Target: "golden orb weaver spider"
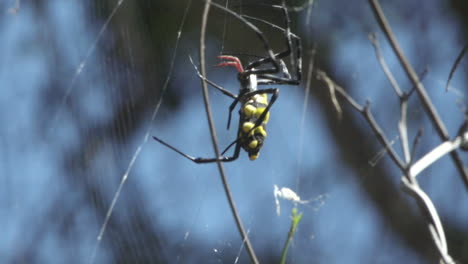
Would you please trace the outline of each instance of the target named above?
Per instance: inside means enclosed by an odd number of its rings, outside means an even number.
[[[269,111],[279,95],[279,88],[273,88],[258,89],[258,85],[271,85],[275,84],[282,85],[300,85],[302,73],[301,40],[297,35],[290,32],[290,20],[287,8],[283,1],[283,5],[273,5],[272,7],[283,11],[285,27],[283,28],[264,20],[239,14],[216,3],[211,4],[238,19],[257,35],[264,45],[267,55],[249,63],[244,69],[239,58],[228,55],[217,56],[222,60],[217,67],[234,66],[238,72],[238,79],[240,83],[240,90],[238,96],[202,76],[195,66],[198,76],[209,84],[234,100],[229,109],[227,130],[230,126],[232,112],[238,103],[240,102],[238,136],[222,153],[220,157],[211,158],[195,157],[187,154],[158,138],[153,136],[155,140],[186,158],[196,163],[227,162],[236,160],[239,156],[241,147],[248,153],[250,160],[257,160],[261,148],[267,135],[266,128],[270,115]],[[274,53],[264,33],[248,19],[266,24],[283,32],[286,39],[286,49],[278,53]],[[286,65],[282,59],[291,56],[291,64],[295,69],[295,76],[291,77]],[[228,156],[223,155],[235,144],[234,155]],[[269,102],[267,97],[271,95]]]

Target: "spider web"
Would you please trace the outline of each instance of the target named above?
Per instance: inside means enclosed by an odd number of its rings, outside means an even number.
[[[0,3],[0,43],[4,43],[0,60],[0,82],[2,89],[3,122],[0,157],[3,175],[1,189],[3,237],[0,241],[0,262],[9,263],[248,263],[249,259],[234,223],[214,164],[196,165],[152,140],[151,135],[157,135],[191,155],[209,157],[213,155],[201,96],[200,81],[187,57],[197,58],[202,1],[101,0],[97,1],[65,1],[57,0],[38,2],[9,0]],[[300,195],[299,211],[305,213],[290,250],[288,260],[292,263],[366,263],[405,260],[412,263],[422,263],[426,260],[418,247],[409,246],[404,236],[393,229],[374,201],[361,192],[370,177],[351,178],[347,175],[360,174],[369,167],[354,169],[345,160],[353,159],[343,155],[329,127],[329,120],[310,69],[326,64],[359,95],[363,94],[378,103],[388,96],[370,88],[385,82],[383,74],[368,75],[368,71],[377,67],[366,38],[366,31],[355,24],[373,25],[372,17],[360,7],[349,7],[346,14],[336,10],[333,5],[345,5],[347,1],[288,1],[294,31],[304,39],[304,79],[301,86],[279,86],[280,96],[271,111],[267,140],[258,160],[251,162],[243,152],[236,162],[225,164],[235,201],[254,248],[262,263],[277,262],[289,229],[292,203],[281,199],[281,215],[277,215],[273,186],[288,187]],[[241,23],[213,7],[208,20],[207,53],[208,78],[237,94],[239,85],[233,69],[209,67],[218,63],[216,56],[222,53],[242,53],[244,62],[265,51],[256,37]],[[455,193],[446,197],[434,188],[442,183],[429,181],[423,183],[432,187],[444,215],[449,215],[455,229],[464,226],[466,218],[466,203],[456,193],[464,193],[454,178],[442,184]],[[237,110],[233,114],[231,129],[226,131],[227,108],[232,101],[214,89],[209,89],[221,150],[235,139]],[[446,22],[430,24],[439,32],[445,32],[446,43],[437,49],[447,58],[455,56],[457,33],[447,28],[458,28],[452,17],[436,12],[438,4],[431,0],[427,13]],[[267,5],[257,6],[245,1],[218,1],[235,11],[282,25],[281,15],[269,9]],[[444,65],[438,57],[424,62],[438,68],[427,79],[433,81],[435,90],[444,83]],[[276,52],[284,47],[282,33],[259,23]],[[390,136],[398,135],[389,111],[379,116]],[[460,94],[439,95],[442,106],[461,99]],[[413,39],[408,29],[400,27],[396,30],[403,35],[408,50]],[[453,88],[463,93],[461,72],[452,80]],[[388,165],[384,154],[372,171]],[[419,118],[420,108],[409,112],[414,121]],[[447,169],[443,165],[434,169],[434,175]],[[368,160],[381,149],[366,152]],[[454,106],[446,115],[458,116]],[[374,139],[365,139],[364,143],[374,143]],[[330,41],[337,46],[324,47]],[[358,56],[362,64],[354,66]],[[452,128],[458,124],[452,117]],[[389,58],[391,67],[397,64]]]

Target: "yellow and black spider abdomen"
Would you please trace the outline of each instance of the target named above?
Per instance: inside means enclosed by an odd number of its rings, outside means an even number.
[[[267,112],[262,122],[258,127],[254,128],[255,124],[264,112],[268,105],[268,101],[267,94],[256,94],[250,98],[245,102],[241,108],[240,112],[241,118],[241,126],[239,130],[240,144],[244,150],[248,153],[250,160],[254,160],[258,158],[260,149],[263,145],[265,139],[267,135],[266,130],[266,125],[269,120],[269,114],[271,113]]]
[[[302,46],[300,37],[291,32],[288,8],[284,5],[272,5],[273,8],[282,10],[284,26],[279,26],[261,19],[247,18],[219,4],[211,2],[211,5],[238,19],[246,27],[257,36],[264,48],[263,56],[252,55],[257,59],[250,61],[245,68],[238,57],[224,54],[217,57],[222,60],[217,66],[234,66],[238,73],[239,91],[237,95],[208,79],[200,73],[195,65],[194,66],[200,79],[234,100],[229,108],[227,127],[229,129],[233,109],[240,104],[240,116],[236,140],[229,145],[220,156],[211,158],[195,157],[187,154],[156,137],[152,137],[160,143],[176,152],[180,155],[196,163],[227,162],[237,160],[242,149],[248,153],[250,160],[254,160],[258,158],[260,150],[263,145],[267,135],[266,130],[266,125],[269,120],[269,110],[277,99],[279,94],[279,88],[266,88],[262,85],[300,85],[302,77]],[[257,22],[262,23],[271,29],[278,29],[283,32],[286,45],[280,52],[272,49],[265,33],[256,26]],[[294,74],[290,74],[288,67],[284,62],[288,57],[291,61],[290,66],[294,68]],[[233,155],[228,157],[224,154],[233,146],[235,146]]]

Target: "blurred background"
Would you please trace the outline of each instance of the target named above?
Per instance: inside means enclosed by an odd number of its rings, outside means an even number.
[[[203,1],[129,0],[51,0],[45,1],[5,0],[0,2],[0,85],[1,89],[0,168],[0,225],[3,231],[0,240],[0,263],[248,263],[249,259],[231,214],[215,164],[196,165],[150,138],[154,134],[193,156],[212,157],[213,153],[199,80],[189,60],[190,55],[198,65],[200,25]],[[312,7],[303,1],[286,1],[291,10],[292,31],[303,39],[304,80],[300,86],[279,85],[280,95],[271,112],[267,139],[258,160],[251,162],[243,151],[237,161],[225,164],[228,179],[240,214],[261,263],[277,263],[289,229],[292,203],[281,200],[281,212],[278,216],[273,193],[274,185],[291,188],[308,204],[297,206],[304,215],[289,252],[288,263],[437,263],[438,257],[418,207],[400,188],[400,172],[385,153],[363,118],[343,103],[343,118],[339,119],[323,83],[307,77],[315,47],[314,67],[324,70],[362,104],[369,99],[374,115],[398,152],[402,154],[398,139],[399,102],[378,63],[368,35],[376,32],[386,61],[404,90],[412,88],[378,27],[367,1],[315,0]],[[463,60],[446,94],[444,88],[451,66],[468,39],[468,4],[464,1],[398,1],[382,2],[383,8],[404,51],[418,73],[428,70],[424,83],[451,135],[455,136],[466,108],[467,62]],[[449,252],[459,263],[468,263],[468,202],[467,189],[449,158],[444,157],[419,177],[422,188],[428,192],[441,216],[448,240]],[[266,55],[257,36],[240,22],[219,9],[212,8],[209,15],[206,43],[208,78],[237,94],[239,85],[234,67],[215,68],[220,53]],[[421,128],[425,131],[415,154],[419,158],[441,142],[416,98],[412,97],[408,114],[410,140]],[[221,150],[234,140],[238,115],[235,109],[231,129],[226,131],[228,108],[233,100],[210,87],[211,102]],[[262,1],[263,5],[252,5],[252,0],[217,1],[237,12],[266,20],[280,26],[283,22],[282,13],[270,6],[281,1]],[[285,48],[284,35],[270,27],[257,23],[276,52]],[[121,189],[102,237],[98,237],[120,185]],[[245,65],[253,57],[244,55],[240,57]],[[306,84],[310,80],[310,95],[306,97]],[[460,153],[466,165],[468,155]]]

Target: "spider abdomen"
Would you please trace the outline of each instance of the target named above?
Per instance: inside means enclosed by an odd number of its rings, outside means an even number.
[[[263,145],[265,139],[267,135],[266,130],[266,125],[269,119],[269,112],[266,113],[263,119],[259,125],[255,127],[256,123],[262,115],[268,105],[268,101],[267,94],[256,94],[247,100],[242,106],[240,111],[241,125],[239,135],[240,140],[240,144],[244,150],[248,153],[250,160],[254,160],[258,158],[260,150]]]

